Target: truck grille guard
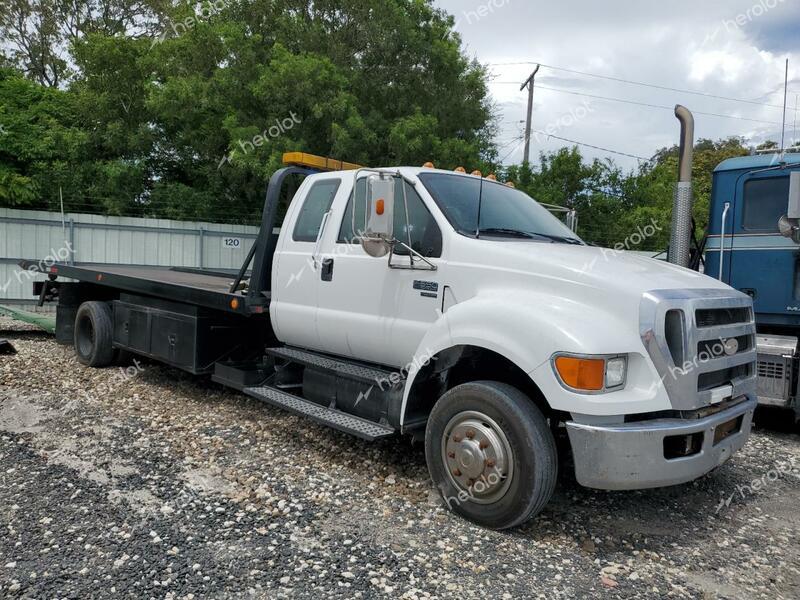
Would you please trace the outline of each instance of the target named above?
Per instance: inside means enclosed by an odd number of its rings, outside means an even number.
[[[756,368],[757,354],[755,340],[756,331],[751,297],[731,290],[702,289],[698,290],[656,290],[644,294],[640,306],[640,334],[645,347],[656,368],[670,399],[673,409],[687,411],[703,408],[730,398],[735,399],[745,395],[755,396],[757,379]],[[718,389],[731,385],[731,393],[720,397]]]

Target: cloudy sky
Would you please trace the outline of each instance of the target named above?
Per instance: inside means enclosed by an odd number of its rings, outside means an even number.
[[[519,88],[535,66],[534,62],[543,64],[536,78],[533,128],[566,138],[640,157],[651,157],[659,148],[677,143],[679,126],[671,110],[590,97],[600,96],[669,108],[680,102],[696,112],[697,137],[716,139],[733,135],[743,136],[755,144],[770,138],[779,141],[782,112],[785,59],[790,58],[787,144],[793,137],[796,98],[800,95],[800,0],[672,0],[668,2],[573,0],[550,2],[539,0],[435,0],[435,4],[453,15],[467,54],[492,67],[493,81],[490,87],[502,125],[497,142],[505,163],[521,161],[527,93]],[[533,134],[531,156],[566,145],[564,141]],[[589,157],[613,157],[618,164],[633,169],[638,160],[585,147],[581,150]],[[642,86],[575,73],[569,70],[708,94],[714,97]]]

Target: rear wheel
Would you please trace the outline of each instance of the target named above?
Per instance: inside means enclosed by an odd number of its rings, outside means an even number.
[[[557,476],[557,454],[554,440],[545,417],[527,396],[512,386],[498,382],[482,381],[460,385],[447,392],[436,404],[428,421],[425,444],[428,467],[433,480],[450,510],[480,525],[494,529],[506,529],[522,524],[542,510],[554,492]]]
[[[109,306],[106,302],[91,301],[82,303],[77,312],[74,331],[74,345],[78,361],[85,365],[93,367],[102,367],[110,365],[114,359],[112,314]]]

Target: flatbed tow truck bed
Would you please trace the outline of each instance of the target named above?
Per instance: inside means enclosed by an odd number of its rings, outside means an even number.
[[[46,272],[51,275],[88,282],[122,291],[236,313],[244,313],[244,302],[232,302],[242,298],[241,294],[229,292],[237,276],[235,272],[228,273],[169,267],[107,265],[91,264],[76,266],[60,263],[53,263]],[[20,266],[25,269],[39,268],[40,264],[32,261],[21,261]]]

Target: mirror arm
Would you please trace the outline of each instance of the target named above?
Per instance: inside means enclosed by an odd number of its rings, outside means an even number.
[[[312,261],[314,270],[317,270],[318,266],[317,258],[318,252],[321,242],[322,237],[325,231],[327,223],[331,214],[331,210],[328,210],[323,216],[323,217],[318,234],[312,254]]]
[[[428,265],[429,269],[424,269],[434,271],[438,270],[437,264],[436,265],[409,246],[398,240],[392,240],[389,255],[388,267],[397,269],[408,268],[413,270],[417,268],[413,264],[413,259],[412,261],[412,265],[408,267],[404,267],[392,264],[392,258],[394,255],[394,248],[397,244],[409,251],[410,255],[415,256]]]
[[[410,221],[407,198],[406,190],[404,181],[401,181],[401,185],[403,196],[403,200],[405,213],[406,223],[406,231],[408,243],[407,248],[411,249],[412,244],[410,228]],[[413,251],[409,254],[410,262],[413,269],[414,266],[414,256]]]

